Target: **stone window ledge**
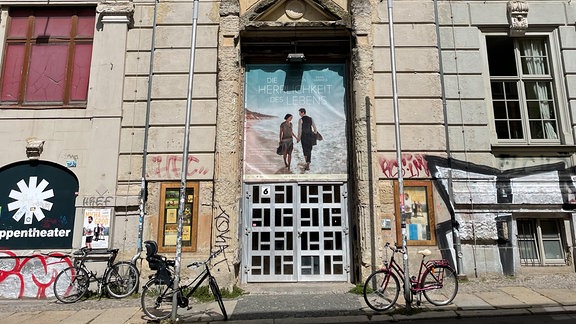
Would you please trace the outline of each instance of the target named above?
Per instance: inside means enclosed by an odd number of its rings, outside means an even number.
[[[491,147],[491,151],[494,156],[501,157],[523,156],[523,157],[546,156],[564,157],[569,156],[576,152],[576,145],[507,145],[493,144]]]

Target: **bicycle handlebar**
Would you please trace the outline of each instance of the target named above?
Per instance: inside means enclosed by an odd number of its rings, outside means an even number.
[[[387,247],[391,249],[394,253],[400,253],[404,254],[405,252],[406,251],[402,248],[399,248],[395,246],[393,248],[389,242],[388,241],[385,245],[385,247]]]
[[[224,252],[225,248],[226,247],[220,246],[217,251],[212,252],[208,258],[204,261],[196,261],[186,266],[189,267],[199,267],[199,266],[207,264],[209,261],[216,257],[220,254]]]

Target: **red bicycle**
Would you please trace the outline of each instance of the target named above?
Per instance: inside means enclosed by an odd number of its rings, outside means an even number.
[[[422,295],[432,304],[438,306],[446,305],[452,302],[456,296],[458,289],[458,281],[456,273],[445,259],[425,261],[425,258],[431,254],[430,250],[426,249],[418,252],[422,257],[418,277],[411,276],[410,281],[410,291],[413,296],[417,296],[417,305],[421,305]],[[400,253],[405,254],[405,250],[390,246],[390,243],[386,243],[386,247],[393,251],[389,260],[385,259],[383,268],[377,270],[369,276],[364,285],[363,293],[365,301],[370,308],[376,311],[385,311],[392,307],[397,301],[400,291],[404,286],[404,271],[396,261],[394,257],[396,253]]]

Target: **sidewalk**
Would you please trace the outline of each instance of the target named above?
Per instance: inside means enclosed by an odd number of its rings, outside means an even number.
[[[405,309],[404,300],[400,297],[396,308],[383,313],[376,313],[367,307],[362,296],[348,292],[353,286],[349,284],[337,283],[271,284],[253,284],[243,287],[247,294],[232,300],[225,301],[230,323],[261,323],[280,324],[303,323],[371,323],[425,319],[457,318],[541,314],[567,314],[576,320],[576,292],[573,287],[567,288],[532,288],[524,286],[495,286],[489,283],[479,286],[469,285],[465,282],[460,284],[459,292],[453,304],[445,307],[437,307],[425,302],[420,306],[413,304],[413,315],[403,315]],[[4,323],[16,324],[21,323],[31,324],[36,323],[88,323],[92,324],[125,323],[141,324],[147,322],[139,306],[139,298],[131,297],[118,300],[104,298],[100,300],[88,300],[69,305],[58,304],[53,300],[0,300],[0,317]],[[222,316],[216,302],[196,304],[190,310],[178,309],[180,322],[185,323],[222,321]]]

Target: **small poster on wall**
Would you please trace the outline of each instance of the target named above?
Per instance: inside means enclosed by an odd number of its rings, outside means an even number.
[[[89,248],[108,248],[109,246],[110,229],[111,213],[111,209],[85,209],[84,214],[84,221],[83,230],[82,245]]]

